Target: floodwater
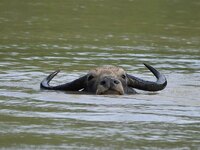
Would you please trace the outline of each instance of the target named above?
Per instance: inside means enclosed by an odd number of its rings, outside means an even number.
[[[41,1],[21,0],[10,1],[6,0],[0,0],[0,149],[89,149],[93,150],[104,149],[114,150],[129,149],[153,149],[200,150],[200,8],[199,0],[116,0],[45,0]],[[123,67],[128,73],[147,80],[156,80],[142,63],[149,63],[165,75],[168,80],[168,86],[162,91],[158,92],[136,91],[140,94],[133,95],[111,96],[81,95],[55,91],[40,90],[39,85],[42,79],[56,69],[62,70],[51,84],[58,84],[73,80],[87,73],[89,69],[103,65],[114,65]]]

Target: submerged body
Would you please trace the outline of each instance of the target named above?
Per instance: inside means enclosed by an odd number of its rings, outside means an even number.
[[[75,91],[82,91],[93,94],[102,95],[108,94],[117,95],[131,94],[135,94],[136,92],[134,88],[142,90],[151,91],[157,91],[161,90],[165,88],[167,84],[167,81],[164,75],[163,75],[150,65],[144,64],[155,76],[158,80],[156,82],[148,81],[143,80],[128,74],[126,72],[123,68],[119,67],[111,66],[107,66],[99,67],[89,71],[86,75],[75,80],[74,81],[63,84],[56,86],[50,86],[49,83],[52,79],[59,71],[56,71],[51,74],[42,81],[40,85],[41,88],[51,90]]]

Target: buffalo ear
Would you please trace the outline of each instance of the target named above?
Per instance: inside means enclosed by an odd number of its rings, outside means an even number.
[[[75,80],[67,83],[55,86],[53,86],[49,85],[50,81],[61,71],[58,70],[54,72],[49,75],[44,79],[43,80],[40,85],[40,88],[45,89],[52,90],[56,90],[71,91],[78,91],[84,88],[86,88],[86,85],[87,75],[86,75]]]
[[[157,91],[162,90],[166,87],[167,83],[167,81],[164,75],[162,74],[154,68],[151,66],[147,64],[144,64],[155,76],[157,79],[158,80],[154,82],[152,81],[147,81],[136,77],[131,75],[127,74],[128,80],[128,86],[130,86],[130,87],[142,90],[149,91]]]

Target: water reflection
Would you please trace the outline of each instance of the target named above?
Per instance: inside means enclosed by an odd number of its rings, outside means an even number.
[[[38,52],[39,48],[35,49],[35,52],[31,50],[33,46],[27,47],[19,46],[15,45],[14,47],[10,46],[1,46],[1,49],[6,51],[2,53],[1,58],[3,60],[0,65],[3,67],[6,66],[15,66],[20,63],[30,63],[30,61],[37,61],[50,64],[55,63],[58,65],[62,66],[62,62],[63,63],[68,66],[75,62],[77,65],[82,64],[89,65],[91,64],[102,65],[106,64],[123,65],[123,64],[130,65],[127,69],[130,70],[136,69],[130,66],[138,65],[137,63],[148,62],[154,65],[157,65],[161,63],[165,63],[165,70],[171,70],[189,72],[199,72],[199,67],[200,67],[198,51],[197,49],[177,49],[166,47],[168,48],[162,48],[162,52],[155,47],[135,46],[110,46],[104,47],[92,45],[75,46],[69,45],[62,46],[54,45],[45,46],[39,45],[35,47],[41,47],[42,51]],[[40,63],[33,65],[29,65],[35,67],[40,67]],[[22,49],[28,49],[25,51],[18,52]],[[46,56],[45,50],[48,49],[48,53]],[[13,51],[13,48],[17,50],[18,51]],[[104,61],[108,61],[105,63]],[[21,60],[21,62],[18,61]]]

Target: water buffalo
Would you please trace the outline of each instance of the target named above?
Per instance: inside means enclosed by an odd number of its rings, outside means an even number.
[[[93,94],[101,95],[112,94],[116,95],[131,94],[135,94],[136,92],[134,88],[147,91],[157,91],[161,90],[165,88],[167,84],[167,81],[164,75],[159,72],[154,68],[148,64],[144,64],[155,76],[158,80],[154,82],[152,81],[146,81],[144,80],[128,74],[125,71],[125,70],[119,67],[111,66],[107,66],[99,67],[95,69],[89,71],[86,75],[79,78],[73,81],[63,84],[55,86],[53,86],[49,85],[49,82],[56,76],[59,71],[59,70],[52,73],[48,76],[41,82],[40,87],[43,89],[53,90],[74,91],[82,91]]]

